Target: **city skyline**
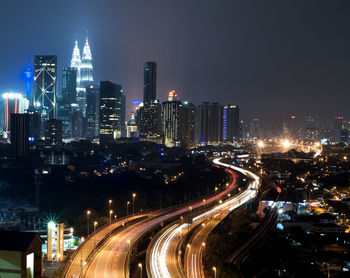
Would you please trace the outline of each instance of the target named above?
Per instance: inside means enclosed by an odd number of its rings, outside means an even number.
[[[347,77],[350,58],[347,50],[350,46],[346,28],[349,22],[345,12],[348,3],[341,1],[335,6],[323,1],[312,1],[300,4],[271,1],[265,5],[257,2],[241,3],[224,1],[219,5],[204,1],[197,9],[196,3],[174,2],[165,1],[160,6],[153,0],[146,5],[138,0],[125,3],[109,0],[108,10],[103,4],[98,10],[96,1],[84,1],[85,5],[81,5],[80,0],[69,4],[71,9],[64,9],[69,2],[61,1],[57,6],[52,25],[43,27],[48,32],[32,31],[39,28],[41,21],[35,19],[32,26],[26,26],[21,12],[2,14],[3,37],[9,50],[0,52],[3,63],[0,67],[2,79],[0,91],[17,90],[25,92],[25,83],[21,78],[21,73],[26,64],[27,55],[57,55],[59,74],[62,67],[69,65],[73,43],[77,39],[82,42],[88,30],[94,59],[94,73],[96,81],[109,80],[123,85],[128,104],[134,99],[143,98],[143,64],[147,61],[155,61],[158,66],[158,95],[161,101],[165,100],[169,90],[176,90],[185,99],[197,104],[203,101],[216,101],[222,104],[231,103],[240,105],[244,119],[286,117],[291,114],[302,116],[310,114],[343,115],[346,119],[350,116],[346,106],[350,84]],[[21,3],[26,14],[35,11],[42,3],[38,1],[34,3]],[[16,1],[6,2],[3,10],[14,11]],[[178,20],[171,20],[171,13],[177,14]],[[44,21],[49,19],[48,15],[43,14]],[[19,24],[11,24],[15,18]],[[9,38],[15,33],[17,38]],[[68,19],[62,24],[62,18]],[[143,27],[143,21],[149,24]]]

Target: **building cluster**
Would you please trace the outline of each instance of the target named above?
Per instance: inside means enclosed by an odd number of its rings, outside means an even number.
[[[150,141],[163,144],[168,147],[179,147],[186,148],[196,145],[217,144],[223,142],[232,142],[241,140],[241,130],[239,116],[239,107],[235,105],[222,106],[218,103],[204,102],[196,107],[194,104],[180,100],[178,94],[174,91],[169,91],[167,101],[161,103],[157,98],[156,90],[157,84],[157,64],[153,62],[146,62],[144,66],[144,86],[143,99],[135,110],[130,116],[130,120],[126,122],[126,101],[121,85],[108,81],[102,81],[98,84],[94,83],[92,56],[88,38],[81,54],[76,40],[70,65],[62,68],[62,91],[58,95],[57,88],[57,55],[34,55],[34,71],[30,68],[29,58],[25,74],[27,82],[27,96],[17,93],[3,93],[2,117],[0,122],[4,140],[11,141],[16,156],[24,156],[28,155],[28,149],[40,146],[47,149],[54,149],[61,146],[64,141],[85,139],[104,144],[110,143],[122,137],[137,137],[144,141]]]
[[[332,119],[325,118],[321,118],[317,116],[296,117],[295,115],[291,115],[287,120],[278,119],[273,121],[266,121],[256,118],[243,125],[243,138],[250,139],[263,139],[279,137],[285,137],[292,138],[296,140],[320,141],[324,143],[335,142],[339,142],[350,143],[350,122],[345,120],[343,116],[337,116]]]

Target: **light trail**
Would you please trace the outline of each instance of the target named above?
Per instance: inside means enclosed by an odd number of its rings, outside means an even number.
[[[176,264],[177,262],[176,258],[172,258],[168,252],[170,244],[173,242],[173,246],[177,246],[178,241],[183,229],[189,225],[185,224],[179,226],[175,224],[159,236],[151,248],[149,258],[147,262],[151,277],[154,278],[165,278],[178,277],[179,273],[170,273],[169,269],[170,265]],[[259,177],[253,173],[247,170],[231,165],[220,162],[221,157],[213,160],[213,163],[217,165],[239,172],[246,176],[252,180],[244,191],[234,196],[193,218],[191,227],[194,227],[198,222],[211,217],[221,219],[220,215],[224,214],[225,216],[235,209],[256,197],[260,183]],[[186,269],[192,270],[186,275],[191,278],[202,276],[201,247],[188,257],[189,261],[187,264],[192,266]],[[189,250],[193,247],[190,245]],[[221,220],[215,222],[219,223]]]

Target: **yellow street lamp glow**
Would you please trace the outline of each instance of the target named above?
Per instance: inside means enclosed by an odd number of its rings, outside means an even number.
[[[142,268],[142,264],[140,263],[138,263],[138,267],[141,268]]]
[[[257,144],[259,148],[264,148],[265,146],[264,142],[262,141],[258,141],[258,144]]]
[[[87,215],[90,215],[91,213],[91,211],[89,209],[87,212]]]

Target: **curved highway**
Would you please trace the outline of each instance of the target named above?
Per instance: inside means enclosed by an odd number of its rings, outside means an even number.
[[[137,241],[154,228],[164,222],[186,213],[191,213],[195,210],[212,203],[217,203],[218,200],[226,196],[229,192],[233,190],[236,182],[237,176],[231,169],[226,169],[230,174],[230,181],[223,191],[205,200],[198,202],[198,201],[191,204],[168,213],[165,210],[149,217],[137,223],[130,225],[114,235],[112,235],[100,249],[96,253],[90,261],[88,261],[85,267],[83,276],[91,278],[104,277],[129,277],[129,265],[130,255],[132,247]]]
[[[219,166],[242,173],[251,180],[247,188],[238,194],[223,201],[216,202],[205,212],[198,215],[192,219],[192,224],[189,228],[187,223],[182,224],[176,223],[173,225],[169,225],[169,229],[158,235],[149,248],[148,253],[149,254],[146,262],[147,266],[147,271],[150,277],[155,278],[186,277],[204,277],[202,262],[202,253],[205,246],[205,240],[213,228],[228,214],[233,210],[256,197],[260,183],[259,177],[250,171],[221,162],[220,159],[215,159],[214,163]],[[182,233],[198,225],[199,221],[203,222],[187,246],[184,261],[184,270],[179,266],[180,262],[178,254],[178,247],[182,238]]]

